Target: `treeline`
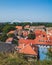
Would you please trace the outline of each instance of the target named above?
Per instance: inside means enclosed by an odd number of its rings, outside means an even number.
[[[17,25],[26,26],[24,25],[36,26],[44,25],[46,27],[52,27],[52,23],[40,22],[31,22],[33,23],[29,22],[19,22],[21,23],[17,22],[14,22],[13,25]]]
[[[24,27],[25,25],[36,26],[43,26],[48,27],[52,27],[52,23],[48,23],[42,22],[43,23],[39,22],[31,22],[33,23],[29,22],[12,22],[14,23],[8,22],[4,22],[6,23],[0,23],[0,32],[5,32],[5,33],[10,31],[11,29],[14,30],[15,28],[15,26],[20,26]]]
[[[10,22],[6,22],[2,24],[4,26],[7,24],[13,25],[16,26],[16,25],[23,26],[27,25],[34,26],[38,26],[43,25],[47,27],[52,27],[52,23],[50,22],[51,23],[47,22],[12,22],[14,23]],[[0,25],[1,26],[1,23]]]

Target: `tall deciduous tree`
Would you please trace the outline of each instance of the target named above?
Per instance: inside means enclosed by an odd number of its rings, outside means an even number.
[[[6,33],[10,31],[11,30],[15,30],[15,27],[12,25],[9,24],[5,25],[3,29],[3,33]]]

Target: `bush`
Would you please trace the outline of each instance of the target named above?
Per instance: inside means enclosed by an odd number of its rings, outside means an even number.
[[[25,59],[23,54],[21,54],[14,52],[16,53],[0,53],[0,65],[52,65],[52,61],[45,60],[39,61],[28,61]]]

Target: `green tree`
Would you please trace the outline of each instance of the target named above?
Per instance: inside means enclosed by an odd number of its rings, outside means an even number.
[[[1,35],[0,40],[1,41],[5,42],[8,37],[5,33]]]
[[[36,37],[36,35],[31,33],[32,34],[28,34],[28,39],[35,39]]]
[[[5,25],[3,29],[3,33],[7,33],[11,30],[15,30],[15,26],[8,24],[6,25]]]

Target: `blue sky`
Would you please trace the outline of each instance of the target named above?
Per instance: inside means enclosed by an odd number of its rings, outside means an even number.
[[[3,22],[6,21],[11,21],[17,19],[15,20],[26,21],[41,22],[52,22],[52,0],[0,0],[0,22],[3,21]]]

